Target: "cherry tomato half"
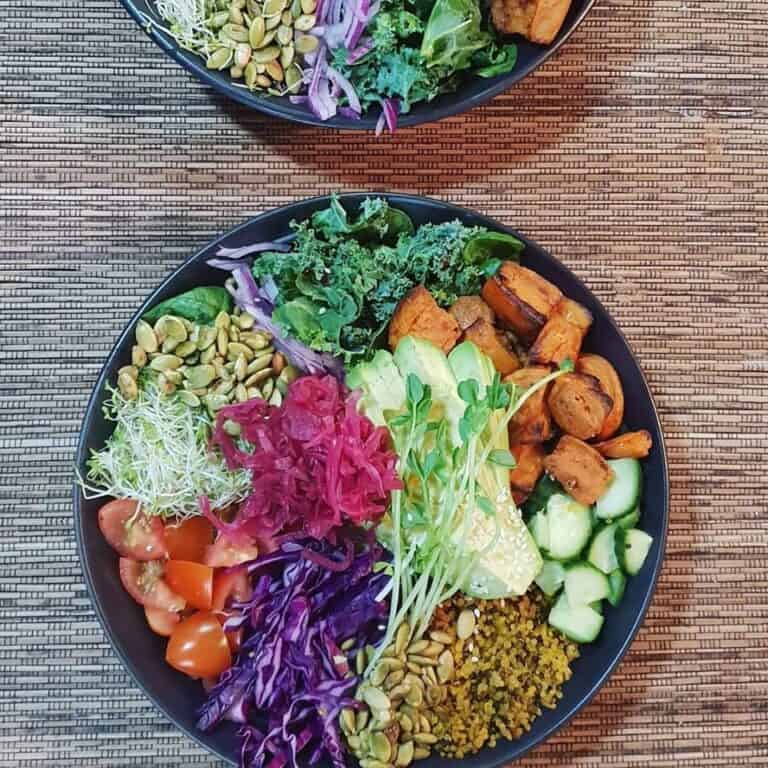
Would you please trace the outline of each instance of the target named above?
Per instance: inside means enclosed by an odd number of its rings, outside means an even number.
[[[123,557],[144,561],[160,559],[166,556],[167,552],[164,537],[164,525],[158,517],[151,517],[139,512],[138,502],[130,499],[116,499],[102,506],[98,512],[98,524],[108,543]]]
[[[193,517],[177,524],[165,524],[165,541],[169,558],[173,560],[180,560],[203,563],[207,547],[212,544],[214,531],[213,527],[209,521],[202,517]]]
[[[180,614],[177,612],[154,608],[146,607],[144,609],[147,622],[152,631],[161,636],[168,637],[172,634],[173,630],[180,620]]]
[[[119,558],[119,570],[121,582],[128,593],[140,604],[146,607],[160,609],[168,611],[181,611],[186,605],[184,598],[173,591],[163,579],[164,571],[163,563],[155,560],[147,562],[141,562],[125,558]]]
[[[213,588],[213,568],[198,563],[179,560],[169,560],[165,567],[165,578],[170,588],[183,597],[192,606],[201,610],[207,610],[211,608]]]
[[[259,549],[254,541],[246,537],[234,540],[227,536],[220,534],[214,543],[207,548],[203,562],[213,567],[230,567],[256,559],[259,554]]]
[[[166,652],[166,660],[172,667],[194,678],[218,676],[231,665],[232,659],[228,642],[220,623],[215,614],[201,611],[182,621],[174,630],[169,640]]]

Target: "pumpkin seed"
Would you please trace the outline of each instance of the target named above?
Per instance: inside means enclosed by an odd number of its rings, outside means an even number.
[[[454,659],[452,654],[449,650],[445,650],[438,658],[438,664],[436,672],[439,681],[444,683],[449,681],[453,677],[454,667]]]
[[[429,641],[422,639],[410,644],[407,651],[409,655],[414,654],[419,654],[426,649],[429,645]]]
[[[317,4],[316,0],[301,0],[300,4],[301,8],[304,14],[312,14],[316,11]]]
[[[384,710],[388,710],[391,705],[390,700],[385,693],[378,688],[374,687],[367,687],[363,693],[363,700],[373,709]]]
[[[275,30],[276,33],[277,28],[281,23],[281,15],[278,15],[267,18],[265,24],[267,30]]]
[[[207,19],[206,24],[214,30],[218,30],[224,26],[229,20],[229,11],[220,11],[213,14]]]
[[[145,350],[141,346],[137,344],[132,347],[131,355],[132,365],[136,366],[137,368],[141,368],[145,366],[147,362],[147,355]]]
[[[405,696],[406,702],[412,706],[419,707],[422,705],[424,696],[422,688],[417,685],[413,685]]]
[[[255,49],[259,47],[264,37],[266,29],[265,22],[263,18],[259,16],[259,17],[253,19],[249,31],[249,41],[252,48]]]
[[[294,20],[290,10],[284,10],[281,16],[281,25],[291,28]]]
[[[197,349],[202,352],[213,346],[217,338],[217,331],[215,328],[208,326],[201,326],[198,333],[197,344]]]
[[[288,59],[292,61],[295,55],[295,46],[291,45],[283,49],[284,57],[281,56],[281,62],[286,70],[286,76],[285,80],[288,92],[295,92],[299,90],[302,82],[303,76],[301,71],[297,65],[293,64],[285,64]],[[290,48],[290,53],[287,52]]]
[[[215,346],[210,346],[202,352],[199,357],[199,363],[203,364],[207,364],[211,363],[216,356],[217,350]]]
[[[309,32],[316,24],[316,16],[313,14],[303,14],[297,18],[294,24],[295,29],[301,32]]]
[[[256,69],[256,65],[251,61],[246,67],[244,71],[244,76],[246,84],[249,88],[255,85],[258,74]]]
[[[394,644],[390,644],[381,654],[381,658],[392,658],[396,656]]]
[[[290,9],[292,15],[294,19],[298,18],[302,12],[301,4],[300,0],[292,0]]]
[[[186,373],[186,379],[194,389],[208,387],[214,380],[217,376],[216,368],[212,365],[208,364],[204,364],[189,368]]]
[[[345,728],[348,733],[352,733],[356,732],[356,725],[355,712],[350,708],[343,708],[341,714],[341,723],[343,728]]]
[[[224,356],[227,354],[228,345],[229,343],[227,331],[223,328],[219,328],[217,334],[217,350],[219,355]]]
[[[257,331],[255,332],[242,333],[240,341],[250,347],[255,351],[265,350],[270,345],[270,338],[263,333]]]
[[[189,391],[185,390],[180,390],[177,394],[178,398],[184,403],[190,407],[198,407],[200,404],[200,400],[197,395]]]
[[[247,374],[247,361],[244,355],[240,354],[235,363],[234,370],[234,374],[237,381],[242,382],[245,378]]]
[[[399,720],[400,726],[402,731],[409,733],[413,730],[414,724],[410,717],[404,713],[399,714]]]
[[[366,663],[364,649],[359,649],[356,655],[355,661],[355,665],[356,671],[358,676],[362,675],[365,670]]]
[[[422,733],[418,733],[413,735],[413,740],[416,744],[423,745],[432,745],[437,742],[437,738],[434,734],[427,732]]]
[[[129,400],[135,399],[138,395],[138,388],[136,380],[131,375],[125,372],[119,374],[117,380],[118,388],[123,397]]]
[[[268,399],[268,403],[275,406],[279,407],[282,403],[282,394],[276,388],[272,393],[272,394]]]
[[[171,354],[160,354],[153,358],[150,363],[149,367],[153,370],[161,372],[167,370],[172,370],[177,368],[182,365],[183,360],[175,355]]]
[[[405,768],[413,761],[414,755],[414,741],[409,741],[399,745],[395,761],[395,765],[401,768]]]
[[[234,387],[234,383],[230,381],[220,381],[216,386],[212,388],[211,393],[219,395],[229,395],[232,391]]]
[[[262,8],[260,3],[257,2],[257,0],[247,0],[246,4],[246,8],[249,15],[253,18],[261,15]]]
[[[228,396],[210,393],[203,397],[203,402],[211,413],[214,413],[229,403]]]
[[[232,58],[232,50],[226,47],[222,47],[213,52],[208,58],[206,62],[206,68],[213,70],[222,70],[226,68],[230,65]]]
[[[183,373],[181,368],[174,370],[169,369],[163,372],[163,374],[167,380],[171,381],[175,385],[181,385],[184,378]]]
[[[271,396],[274,390],[274,380],[270,378],[265,381],[262,387],[262,395],[266,400]]]
[[[395,654],[398,656],[404,651],[410,637],[410,627],[407,622],[403,622],[397,629],[395,637]]]
[[[253,52],[253,60],[257,63],[265,64],[277,58],[280,54],[280,47],[271,45],[264,48],[258,49]]]
[[[384,682],[385,684],[385,688],[390,689],[394,687],[402,682],[405,676],[405,670],[397,670],[389,673],[386,677]]]
[[[386,668],[379,664],[373,671],[370,676],[369,680],[372,685],[377,686],[381,685],[387,677],[388,671]]]
[[[248,400],[248,396],[246,387],[240,382],[235,388],[234,393],[235,399],[239,402],[244,402]]]
[[[446,632],[438,630],[434,630],[429,633],[430,638],[436,642],[441,643],[444,645],[450,645],[454,642],[455,638],[450,634]]]
[[[297,53],[304,55],[316,51],[319,45],[319,41],[317,37],[309,34],[300,34],[295,41],[295,49]]]
[[[135,334],[138,345],[148,354],[158,351],[159,344],[153,329],[146,321],[138,320]]]
[[[443,644],[434,641],[429,643],[427,647],[422,651],[422,655],[427,656],[431,658],[436,658],[443,652],[444,648]]]
[[[365,728],[369,721],[369,712],[365,710],[360,710],[356,715],[355,732],[359,732]]]
[[[473,634],[476,624],[476,620],[473,612],[469,609],[464,609],[460,614],[458,618],[456,627],[457,637],[462,640],[466,640]]]
[[[122,366],[118,371],[118,376],[123,374],[127,374],[137,382],[138,376],[138,369],[135,365]]]
[[[262,394],[258,387],[249,387],[247,390],[248,394],[248,398],[251,399],[262,398]]]
[[[245,68],[250,60],[252,51],[251,46],[246,43],[239,43],[235,49],[234,60],[236,65],[241,68]]]
[[[423,693],[424,688],[424,684],[420,678],[420,677],[410,672],[405,675],[404,679],[407,684],[412,687],[419,687]],[[412,704],[412,701],[407,703]]]
[[[174,346],[182,342],[187,340],[188,336],[187,330],[183,322],[179,318],[169,315],[163,315],[157,321],[154,326],[154,330],[157,340],[162,344],[169,340],[174,342]]]
[[[392,747],[389,740],[385,734],[380,732],[372,734],[370,743],[371,751],[375,758],[385,763],[389,762],[392,756]]]
[[[404,681],[404,682],[394,687],[389,691],[389,695],[392,700],[396,700],[405,698],[411,690],[410,684]]]
[[[182,342],[175,348],[174,352],[178,357],[186,358],[191,355],[197,351],[197,345],[192,341],[189,340]]]
[[[273,81],[278,82],[282,82],[284,78],[284,73],[280,63],[276,60],[269,62],[266,66],[266,74],[271,77]]]
[[[244,16],[241,10],[233,6],[231,6],[229,10],[229,21],[236,25],[243,26],[244,20]]]
[[[286,6],[286,0],[265,0],[263,6],[262,13],[265,18],[268,18],[281,15]]]
[[[423,671],[422,676],[425,681],[429,684],[434,685],[438,685],[438,681],[435,670],[435,667],[426,667]]]
[[[247,330],[253,327],[255,320],[253,316],[246,312],[245,312],[238,316],[238,324],[241,330]]]

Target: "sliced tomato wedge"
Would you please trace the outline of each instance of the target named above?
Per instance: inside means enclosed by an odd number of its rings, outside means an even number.
[[[214,529],[210,522],[202,517],[193,517],[176,524],[166,524],[164,534],[168,557],[174,560],[179,560],[203,563],[207,548],[212,544],[214,536]]]
[[[231,665],[232,657],[227,639],[219,621],[214,613],[201,611],[189,617],[176,626],[169,640],[166,652],[166,660],[172,667],[194,678],[204,678],[218,676]]]
[[[214,572],[212,567],[198,563],[178,560],[169,560],[165,566],[165,579],[170,588],[180,595],[192,606],[201,610],[207,610],[211,608],[212,600]]]
[[[155,560],[146,562],[141,562],[127,558],[120,558],[119,565],[120,579],[127,592],[140,604],[146,607],[155,608],[173,612],[182,610],[186,604],[184,598],[173,591],[163,579],[164,571],[163,563]]]
[[[232,567],[256,559],[259,554],[259,549],[255,541],[246,537],[239,538],[235,540],[225,535],[220,534],[214,543],[207,547],[204,562],[213,567]]]
[[[252,589],[246,569],[233,568],[220,571],[215,574],[213,584],[212,609],[216,611],[224,611],[231,599],[240,602],[248,601],[252,595]]]
[[[174,628],[180,621],[181,617],[179,612],[171,611],[156,608],[146,607],[144,609],[147,622],[152,631],[161,636],[168,637],[172,634]]]
[[[162,521],[157,517],[148,516],[141,512],[137,501],[129,499],[119,499],[108,502],[98,510],[98,524],[108,543],[123,557],[144,561],[160,559],[166,556],[167,551],[164,539],[164,527]]]

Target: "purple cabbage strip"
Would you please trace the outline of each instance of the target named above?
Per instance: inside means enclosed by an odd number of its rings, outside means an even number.
[[[357,94],[351,82],[335,68],[328,66],[327,73],[329,78],[346,96],[351,109],[359,114],[362,112],[362,107]]]
[[[222,259],[212,259],[207,262],[210,266],[231,272],[235,284],[234,288],[227,286],[236,304],[255,318],[255,324],[272,335],[274,346],[287,357],[294,366],[310,374],[328,373],[343,381],[344,377],[343,361],[329,354],[316,352],[297,340],[285,335],[279,324],[272,320],[277,294],[277,289],[272,279],[266,279],[263,286],[258,286],[247,262]]]
[[[383,551],[372,541],[351,558],[343,546],[336,547],[325,542],[307,541],[284,543],[280,549],[247,565],[255,589],[251,600],[232,609],[246,618],[243,644],[234,665],[221,676],[199,713],[198,727],[207,731],[226,718],[241,724],[241,768],[298,768],[299,762],[313,765],[325,757],[336,768],[344,768],[344,749],[338,723],[341,708],[359,706],[352,694],[359,681],[354,676],[346,677],[349,668],[339,645],[350,638],[354,641],[349,653],[381,639],[386,621],[387,605],[374,599],[390,577],[372,570]],[[324,568],[321,561],[333,561],[335,567],[347,566],[342,571]]]
[[[370,37],[366,37],[361,39],[357,46],[347,54],[347,63],[351,65],[356,63],[371,51],[375,46],[373,39]]]

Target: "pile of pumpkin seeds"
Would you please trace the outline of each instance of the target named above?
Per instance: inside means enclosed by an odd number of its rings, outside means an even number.
[[[142,320],[137,323],[131,363],[118,371],[118,388],[126,399],[136,398],[139,387],[139,373],[143,368],[155,375],[160,390],[167,395],[176,393],[180,399],[191,407],[204,406],[212,416],[226,404],[262,397],[274,405],[280,405],[288,384],[297,377],[297,372],[272,345],[269,334],[255,328],[253,317],[237,308],[232,314],[220,312],[213,325],[202,325],[174,315],[163,315],[152,325]]]
[[[228,69],[232,79],[243,79],[248,89],[265,91],[273,95],[297,94],[301,86],[303,73],[299,63],[304,55],[314,52],[319,47],[319,38],[311,33],[317,22],[315,12],[318,0],[213,0],[213,11],[204,21],[214,35],[214,42],[208,44],[206,65],[209,69],[222,70]]]
[[[412,761],[428,758],[437,739],[432,732],[433,708],[443,702],[446,696],[446,686],[454,675],[454,659],[450,648],[456,639],[456,633],[447,631],[433,631],[423,638],[412,641],[410,626],[405,622],[399,626],[393,643],[385,648],[376,664],[358,688],[356,698],[362,702],[360,710],[346,709],[341,712],[341,726],[350,749],[358,759],[362,768],[406,768]],[[356,674],[362,675],[375,652],[373,648],[357,651],[354,661]]]

